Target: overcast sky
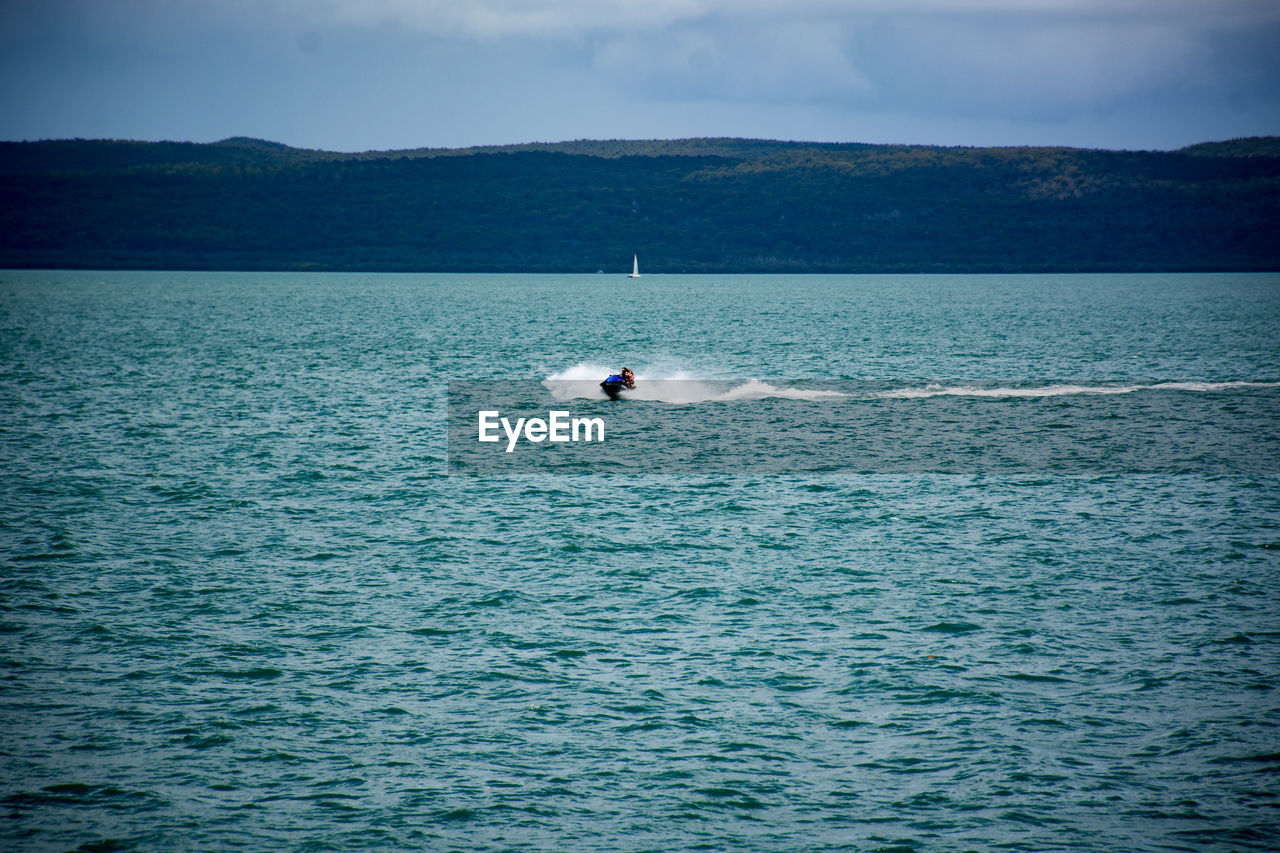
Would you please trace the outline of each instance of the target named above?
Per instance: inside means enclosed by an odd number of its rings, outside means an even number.
[[[780,139],[976,145],[1058,144],[1104,148],[1171,149],[1195,142],[1280,133],[1280,0],[210,0],[0,0],[0,139],[89,138],[213,141],[231,136],[254,136],[296,146],[346,151],[598,138],[758,137]]]

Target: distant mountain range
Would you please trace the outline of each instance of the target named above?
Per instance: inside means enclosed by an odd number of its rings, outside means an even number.
[[[966,148],[713,139],[662,141],[585,141],[460,149],[426,149],[348,154],[300,149],[237,137],[212,144],[79,140],[0,144],[0,267],[283,270],[626,272],[637,253],[644,272],[1003,272],[1280,270],[1280,137],[1201,144],[1168,153],[1048,148]]]

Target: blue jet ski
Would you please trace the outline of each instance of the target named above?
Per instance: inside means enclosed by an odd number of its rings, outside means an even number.
[[[624,367],[619,374],[611,375],[601,382],[600,386],[606,395],[612,400],[619,400],[623,390],[635,390],[634,374],[628,369]]]

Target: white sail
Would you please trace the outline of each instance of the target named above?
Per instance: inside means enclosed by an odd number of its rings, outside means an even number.
[[[633,256],[633,269],[628,277],[633,278],[639,278],[640,276],[638,265],[638,256]]]

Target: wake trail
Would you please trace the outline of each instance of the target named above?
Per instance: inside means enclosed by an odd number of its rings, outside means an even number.
[[[685,370],[654,370],[636,369],[636,390],[625,392],[625,399],[632,400],[681,404],[767,399],[771,398],[813,400],[858,396],[842,391],[781,386],[758,380],[712,380],[698,377]],[[617,370],[599,364],[581,363],[544,379],[542,384],[559,400],[605,398],[598,383]]]
[[[985,387],[981,386],[946,386],[931,384],[923,387],[895,389],[868,393],[867,397],[883,399],[917,399],[941,396],[1003,398],[1042,398],[1075,395],[1105,395],[1128,394],[1146,390],[1163,391],[1181,391],[1207,393],[1237,390],[1280,387],[1280,382],[1232,381],[1224,382],[1171,381],[1170,382],[1084,385],[1078,384],[1058,384],[1034,387],[1010,386]]]
[[[753,379],[714,380],[698,376],[684,369],[635,369],[637,388],[624,394],[626,400],[685,404],[780,399],[819,401],[841,399],[924,399],[936,397],[1011,398],[1046,398],[1079,395],[1117,395],[1148,391],[1171,391],[1195,393],[1215,393],[1280,388],[1280,382],[1238,380],[1218,382],[1194,381],[1169,381],[1142,383],[1063,383],[1044,385],[944,385],[935,383],[881,390],[842,391],[830,388],[799,387],[785,383]],[[547,377],[541,382],[557,400],[588,399],[606,399],[598,383],[618,369],[605,365],[583,362]]]

